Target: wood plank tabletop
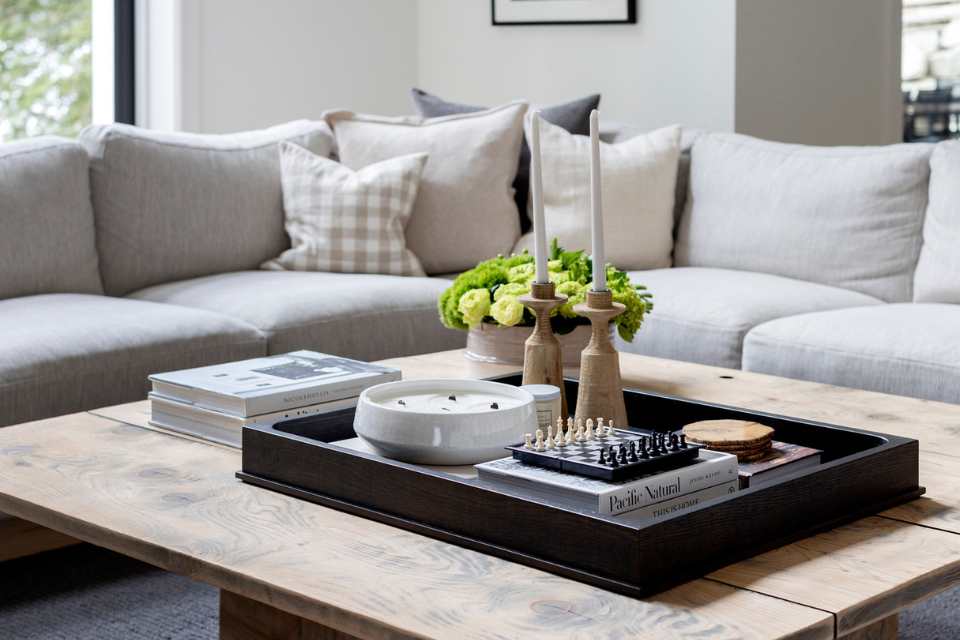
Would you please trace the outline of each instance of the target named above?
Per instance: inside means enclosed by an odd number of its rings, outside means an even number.
[[[94,414],[78,414],[0,429],[0,510],[362,638],[516,638],[549,636],[559,638],[785,638],[816,639],[833,637],[833,619],[829,613],[701,578],[647,600],[640,601],[242,483],[232,477],[240,465],[239,452],[127,425]]]
[[[622,354],[624,385],[685,397],[910,436],[921,440],[921,477],[930,497],[741,562],[647,600],[639,601],[236,482],[232,477],[239,464],[238,452],[119,424],[143,422],[145,402],[0,429],[0,509],[361,637],[523,637],[528,636],[678,638],[826,638],[863,628],[960,580],[960,486],[954,461],[960,454],[960,407],[684,363]],[[455,351],[386,361],[404,370],[404,377],[488,377],[512,373],[517,368],[469,362]]]
[[[709,575],[711,579],[835,613],[838,634],[849,633],[888,616],[917,601],[960,582],[960,461],[960,406],[663,359],[621,353],[621,370],[624,386],[688,398],[916,438],[920,444],[921,483],[929,490],[925,497],[886,512],[727,567]],[[435,369],[452,376],[459,367],[469,377],[504,375],[504,368],[465,362],[459,352],[447,352],[385,362],[403,368],[405,377],[433,377]]]

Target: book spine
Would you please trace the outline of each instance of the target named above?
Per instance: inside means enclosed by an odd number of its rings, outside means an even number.
[[[680,496],[634,510],[631,514],[641,518],[657,520],[692,509],[707,501],[738,492],[739,483],[736,479],[703,489],[686,495]]]
[[[696,464],[665,472],[644,480],[601,493],[598,497],[598,512],[606,514],[615,515],[688,494],[729,481],[738,481],[737,457],[730,455],[711,459],[700,464]]]
[[[247,417],[270,413],[279,412],[314,404],[323,403],[359,396],[361,392],[370,387],[387,382],[400,379],[400,372],[390,373],[337,383],[299,389],[289,389],[284,392],[244,398],[242,416]]]

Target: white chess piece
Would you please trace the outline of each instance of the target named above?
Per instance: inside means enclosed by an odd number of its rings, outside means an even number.
[[[542,429],[536,429],[536,434],[535,451],[544,451],[544,444],[543,439],[544,435]]]
[[[548,425],[548,428],[545,443],[545,447],[548,451],[555,447],[555,443],[552,429],[552,425]]]
[[[525,449],[531,449],[532,447],[532,434],[528,433],[527,432],[524,436],[525,439],[524,446]]]
[[[594,438],[594,423],[592,419],[587,419],[586,424],[585,439],[588,441],[592,441]]]
[[[614,420],[611,418],[608,425],[606,429],[606,433],[611,436],[615,435],[614,434]]]
[[[569,445],[573,443],[574,431],[574,418],[570,417],[567,422],[567,429],[565,439],[565,444]]]

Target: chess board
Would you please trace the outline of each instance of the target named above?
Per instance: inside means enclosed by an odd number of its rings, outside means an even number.
[[[686,442],[679,432],[647,432],[636,430],[615,429],[612,433],[599,438],[585,439],[549,449],[537,450],[529,448],[522,443],[508,447],[514,458],[525,463],[568,473],[610,481],[620,481],[685,465],[698,457],[700,445]],[[615,463],[610,460],[611,451],[616,459]]]

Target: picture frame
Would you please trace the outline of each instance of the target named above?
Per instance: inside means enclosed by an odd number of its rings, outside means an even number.
[[[491,25],[497,26],[612,24],[633,24],[637,22],[637,0],[491,0]]]

